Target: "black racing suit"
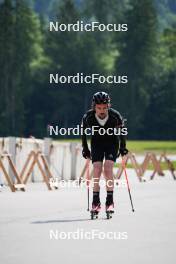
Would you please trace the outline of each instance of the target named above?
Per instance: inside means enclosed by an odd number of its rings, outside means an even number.
[[[115,161],[117,157],[119,149],[125,149],[126,147],[126,143],[125,136],[121,135],[120,136],[116,135],[108,135],[106,132],[105,135],[101,135],[97,132],[95,132],[94,135],[91,135],[91,156],[92,162],[101,161],[101,163],[105,157],[106,160],[110,160]],[[103,127],[98,122],[95,116],[95,112],[94,110],[90,110],[84,115],[82,120],[83,130],[85,130],[85,128],[92,128],[93,126],[97,126],[99,128],[104,128],[105,130],[109,128],[114,128],[112,129],[119,128],[123,128],[124,126],[124,121],[122,117],[119,112],[111,108],[108,111],[108,119]],[[88,150],[87,137],[88,136],[84,133],[83,132],[82,139],[82,148]]]

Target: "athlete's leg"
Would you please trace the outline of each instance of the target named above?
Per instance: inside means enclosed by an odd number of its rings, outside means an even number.
[[[102,148],[97,146],[93,145],[91,149],[91,154],[93,166],[93,205],[101,204],[100,203],[100,179],[102,171],[103,162],[104,156],[104,152]]]
[[[105,160],[104,167],[104,173],[106,181],[107,196],[106,199],[106,211],[108,207],[112,205],[112,207],[114,203],[113,202],[113,192],[114,186],[113,171],[114,161],[110,160]]]
[[[102,171],[102,162],[97,161],[99,162],[94,162],[93,165],[93,196],[92,205],[92,209],[98,205],[100,205],[100,184],[99,184]]]
[[[110,160],[105,160],[104,165],[104,174],[106,181],[106,187],[107,191],[113,191],[114,187],[113,171],[114,161]]]
[[[102,168],[103,162],[97,161],[98,162],[94,162],[93,165],[93,190],[94,192],[98,192],[100,191],[100,187],[99,183],[102,171]]]

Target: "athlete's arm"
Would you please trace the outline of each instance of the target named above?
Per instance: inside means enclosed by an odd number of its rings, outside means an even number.
[[[122,148],[126,148],[126,137],[125,136],[120,134],[120,150]],[[119,127],[122,129],[125,127],[123,117],[120,121],[120,123]]]
[[[86,113],[83,117],[82,122],[83,128],[83,132],[81,137],[82,141],[82,149],[83,147],[82,153],[83,157],[87,159],[88,158],[90,158],[90,151],[88,147],[87,141],[87,137],[85,131],[86,128],[88,127],[86,117]]]
[[[126,136],[121,134],[120,134],[119,138],[120,140],[119,155],[125,156],[124,155],[128,154],[128,151],[126,147]],[[125,122],[123,118],[120,114],[119,112],[118,114],[118,128],[121,128],[121,131],[124,127],[125,129]]]

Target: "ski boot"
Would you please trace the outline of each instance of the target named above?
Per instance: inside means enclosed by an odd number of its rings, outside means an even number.
[[[101,209],[101,204],[100,203],[96,204],[93,204],[92,202],[91,216],[92,221],[93,219],[97,219],[98,217],[98,215]]]
[[[113,218],[112,217],[113,212],[114,214],[114,203],[110,203],[112,204],[106,204],[105,208],[106,206],[106,213],[107,219]]]

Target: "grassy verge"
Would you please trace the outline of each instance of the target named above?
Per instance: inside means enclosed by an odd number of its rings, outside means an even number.
[[[161,165],[161,169],[164,170],[168,170],[168,166],[166,162],[162,162],[160,163]],[[146,169],[150,170],[154,170],[154,168],[153,164],[149,164],[148,168]],[[131,165],[133,164],[128,164],[127,162],[126,168],[135,168]],[[176,161],[172,161],[172,163],[174,166],[175,169],[176,167]],[[116,167],[120,167],[119,166],[116,162],[114,166]]]
[[[166,154],[176,154],[176,141],[134,141],[128,140],[127,143],[127,147],[130,151],[135,153],[140,154],[148,152],[154,152],[159,154],[160,153],[164,152],[164,151],[168,153]],[[77,142],[81,143],[82,142],[78,139],[67,139],[63,140],[59,140],[59,141],[63,142]]]
[[[176,154],[176,141],[127,141],[127,146],[130,151],[137,153],[151,152],[160,153],[164,152],[164,151],[171,154]]]

